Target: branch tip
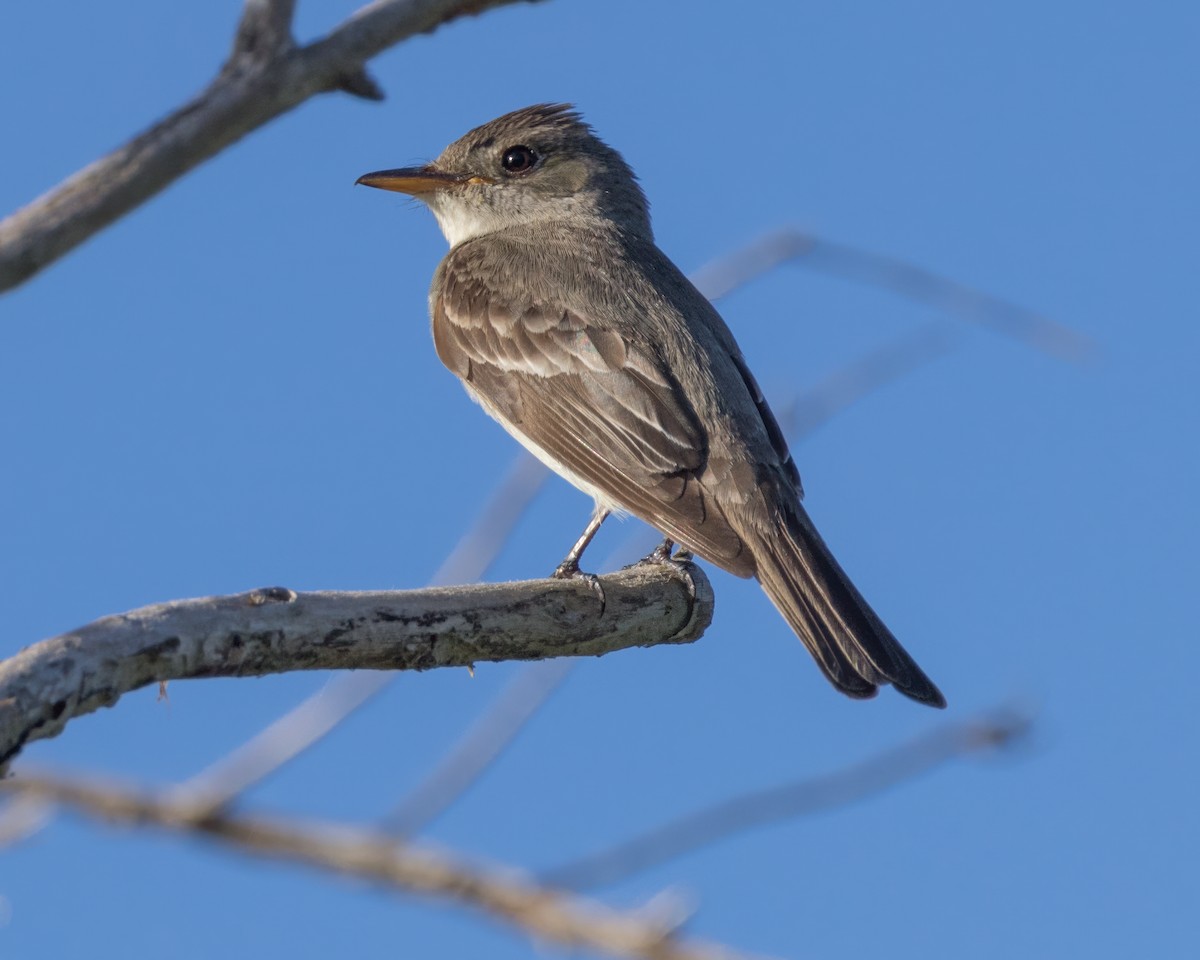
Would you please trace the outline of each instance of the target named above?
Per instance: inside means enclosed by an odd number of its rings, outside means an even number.
[[[713,589],[698,567],[683,573],[663,565],[624,570],[601,578],[610,601],[608,612],[598,616],[593,594],[568,581],[544,580],[399,591],[298,593],[283,587],[264,588],[237,595],[174,601],[104,618],[64,635],[37,643],[0,663],[0,763],[14,756],[27,741],[57,736],[70,720],[116,702],[125,693],[166,680],[257,675],[316,669],[416,670],[490,662],[601,655],[630,647],[695,641],[712,620]]]

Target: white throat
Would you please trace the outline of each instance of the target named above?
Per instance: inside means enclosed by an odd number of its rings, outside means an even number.
[[[488,206],[450,201],[436,195],[428,197],[427,203],[434,215],[448,243],[452,247],[478,236],[493,232],[503,226]]]

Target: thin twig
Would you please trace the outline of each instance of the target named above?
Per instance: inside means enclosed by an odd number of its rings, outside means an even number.
[[[589,949],[612,956],[653,960],[732,960],[745,956],[723,946],[680,937],[675,920],[643,911],[622,913],[599,903],[531,883],[518,869],[476,866],[447,853],[400,843],[385,834],[343,823],[301,822],[289,818],[227,814],[199,817],[194,809],[160,796],[109,782],[24,773],[0,784],[0,790],[66,805],[87,816],[124,826],[151,827],[209,838],[245,854],[306,865],[328,873],[350,876],[401,892],[432,897],[473,910],[516,927],[524,933],[567,949]]]
[[[380,822],[380,827],[395,837],[409,837],[417,835],[442,815],[458,800],[492,767],[574,670],[575,663],[567,658],[530,665],[520,670],[489,703],[418,784]]]
[[[1009,746],[1026,734],[1032,721],[1028,714],[997,710],[970,722],[939,727],[927,734],[840,771],[818,778],[808,778],[740,794],[636,835],[599,852],[541,872],[538,877],[547,885],[581,891],[614,884],[641,872],[751,829],[846,805],[902,783],[967,754]]]
[[[905,298],[932,306],[948,314],[1018,340],[1040,351],[1074,362],[1089,360],[1096,352],[1095,342],[1083,334],[1028,309],[976,289],[899,258],[877,254],[795,230],[786,230],[767,235],[737,254],[705,269],[693,279],[715,296],[722,295],[737,284],[748,263],[758,270],[769,269],[785,263],[794,263],[864,284],[884,288]]]
[[[518,522],[539,494],[550,475],[549,469],[522,449],[513,459],[500,483],[492,492],[478,518],[462,537],[431,578],[430,586],[473,582],[483,578],[510,537]]]
[[[321,92],[340,90],[369,99],[382,99],[383,93],[365,71],[366,62],[384,50],[416,34],[432,31],[446,22],[518,0],[377,0],[364,6],[325,37],[299,49],[293,45],[290,32],[292,2],[249,0],[244,9],[230,57],[204,92],[111,153],[72,175],[58,186],[0,222],[0,292],[17,286],[245,135]]]
[[[601,609],[594,591],[580,581],[543,580],[405,591],[296,593],[280,587],[233,596],[177,601],[104,618],[68,634],[35,644],[0,664],[0,764],[7,762],[28,741],[57,735],[70,719],[112,704],[125,693],[162,680],[222,676],[253,676],[307,669],[424,669],[492,661],[601,654],[626,647],[697,640],[712,618],[712,588],[699,568],[678,569],[663,566],[624,571],[602,579],[607,602]]]
[[[809,437],[835,417],[885,386],[948,353],[959,338],[942,323],[933,323],[907,333],[867,352],[850,363],[828,375],[811,388],[789,401],[775,407],[780,424],[792,444]]]

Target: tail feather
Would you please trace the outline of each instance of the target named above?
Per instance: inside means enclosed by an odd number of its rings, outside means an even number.
[[[842,692],[857,699],[875,696],[877,685],[889,683],[908,698],[940,708],[946,706],[944,697],[868,605],[832,555],[801,506],[796,508],[782,528],[763,536],[753,549],[757,564],[757,577],[766,593],[813,656],[830,681]]]

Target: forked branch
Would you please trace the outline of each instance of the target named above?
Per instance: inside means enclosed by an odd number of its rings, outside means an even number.
[[[512,3],[518,0],[373,0],[323,38],[303,47],[296,47],[290,34],[294,0],[247,0],[229,58],[207,89],[154,125],[0,222],[0,292],[17,286],[238,139],[319,93],[339,90],[369,99],[383,99],[383,93],[366,72],[365,64],[380,52],[416,34],[428,32],[456,18]]]

